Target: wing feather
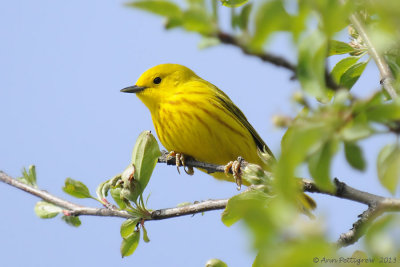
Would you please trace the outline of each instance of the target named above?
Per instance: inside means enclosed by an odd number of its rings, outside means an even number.
[[[248,121],[244,114],[243,113],[230,99],[225,93],[216,87],[215,87],[217,94],[217,96],[216,94],[218,100],[223,106],[225,108],[236,117],[237,117],[240,122],[251,134],[259,150],[265,153],[267,153],[273,157],[274,157],[272,152],[266,144],[262,139],[254,128]]]

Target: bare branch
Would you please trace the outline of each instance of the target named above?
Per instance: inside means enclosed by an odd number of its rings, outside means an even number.
[[[216,35],[216,36],[221,42],[225,44],[229,44],[240,48],[244,54],[258,57],[259,58],[263,61],[268,62],[277,66],[285,68],[291,71],[292,71],[295,75],[297,66],[291,63],[286,59],[282,57],[278,56],[268,53],[257,53],[253,51],[251,51],[239,42],[239,40],[235,37],[227,33],[219,31]]]
[[[329,195],[357,202],[371,206],[388,199],[380,196],[358,190],[349,186],[346,184],[336,179],[334,181],[336,188],[333,192],[325,190],[319,189],[315,183],[310,180],[306,179],[302,179],[303,185],[303,191],[311,193],[317,193]],[[205,170],[209,173],[220,172],[224,172],[225,166],[222,165],[218,165],[197,161],[191,158],[187,158],[185,162],[186,166],[191,167],[201,168]],[[158,160],[159,163],[167,163],[167,165],[175,165],[176,161],[174,157],[168,157],[169,153],[164,151],[162,155]],[[246,164],[245,162],[241,164],[241,172],[245,168]]]
[[[368,209],[358,216],[359,218],[353,225],[351,229],[348,232],[341,234],[339,238],[336,243],[339,248],[348,246],[355,243],[362,237],[365,232],[366,227],[367,229],[367,224],[371,222],[381,214],[382,214],[382,212],[378,213],[378,209],[374,206],[370,206]]]
[[[187,215],[191,215],[193,214],[200,213],[212,210],[216,210],[225,209],[226,205],[227,205],[228,199],[221,199],[217,200],[209,200],[200,202],[193,204],[175,208],[162,209],[156,210],[151,213],[151,220],[158,220]]]
[[[328,191],[319,189],[315,184],[315,183],[307,179],[303,179],[303,188],[305,192],[325,194],[361,203],[365,204],[369,206],[373,206],[381,202],[387,198],[362,191],[356,189],[351,187],[335,178],[334,183],[336,187],[335,191],[333,192]]]
[[[263,61],[268,62],[277,66],[285,68],[289,70],[293,73],[292,79],[295,79],[297,74],[297,66],[289,61],[284,57],[265,52],[257,52],[249,50],[246,46],[241,43],[237,38],[225,32],[220,31],[215,35],[219,39],[221,43],[232,45],[237,47],[241,49],[244,54],[257,57]],[[326,68],[325,75],[326,86],[331,89],[336,90],[340,88],[335,82]]]
[[[368,205],[368,209],[363,214],[359,215],[360,219],[354,223],[352,229],[341,235],[336,244],[340,247],[347,246],[357,242],[360,237],[365,233],[366,226],[383,213],[389,211],[400,211],[400,199],[388,198],[361,191],[351,187],[337,179],[334,180],[335,190],[330,191],[319,189],[315,183],[310,180],[302,179],[303,185],[303,191],[311,193],[317,193],[324,194],[357,202]],[[69,215],[76,216],[83,215],[128,218],[134,217],[129,212],[110,208],[95,208],[82,206],[60,198],[45,191],[34,188],[23,183],[15,179],[0,171],[0,181],[1,181],[65,209]],[[171,208],[161,209],[152,211],[146,221],[159,220],[205,212],[207,211],[224,209],[228,203],[228,199],[220,199],[218,200],[208,200],[184,206]],[[224,172],[225,166],[206,163],[187,158],[185,164],[189,167],[201,168],[210,173],[217,172]],[[165,163],[169,165],[175,165],[176,161],[174,157],[168,157],[168,152],[164,152],[158,160],[159,163]],[[241,171],[246,165],[245,161],[241,166]]]
[[[379,53],[374,45],[371,40],[360,18],[357,14],[350,15],[350,20],[354,27],[356,29],[360,36],[364,41],[368,48],[369,54],[374,60],[380,72],[381,80],[380,82],[392,99],[397,99],[398,95],[393,85],[395,80],[393,75],[388,65],[383,56]]]
[[[10,185],[60,207],[65,209],[69,215],[74,216],[86,215],[91,216],[117,217],[124,218],[129,218],[133,217],[129,212],[121,210],[105,208],[97,208],[82,206],[60,198],[42,190],[34,188],[9,176],[0,170],[0,181]],[[191,215],[208,211],[224,209],[228,200],[223,198],[222,200],[209,200],[193,204],[180,207],[162,209],[158,210],[152,211],[149,218],[145,219],[148,221],[153,220],[158,220],[187,215]]]
[[[334,180],[335,190],[331,191],[323,190],[317,187],[317,186],[313,181],[306,179],[302,179],[304,192],[314,193],[318,193],[332,196],[357,202],[368,205],[368,209],[361,214],[358,221],[354,223],[352,229],[341,235],[337,242],[337,246],[340,247],[348,246],[358,241],[361,236],[363,236],[368,225],[370,223],[386,211],[400,211],[400,199],[388,198],[361,191],[349,186],[335,178]],[[188,158],[185,163],[188,166],[206,169],[208,173],[218,172],[224,172],[224,166],[201,162]],[[174,158],[169,158],[167,151],[157,160],[161,163],[166,163],[169,165],[175,165],[176,161]],[[246,163],[242,163],[241,170],[246,167]]]
[[[370,224],[378,217],[385,212],[394,211],[400,211],[400,200],[391,198],[384,198],[380,201],[379,201],[374,205],[370,205],[368,209],[358,216],[359,220],[356,221],[348,232],[341,234],[337,242],[338,247],[344,247],[353,244],[359,240],[363,235]]]
[[[36,196],[48,202],[70,211],[71,214],[76,215],[85,215],[102,216],[117,217],[128,218],[132,216],[129,213],[125,211],[114,210],[102,208],[101,209],[97,208],[85,207],[71,202],[60,198],[51,194],[46,191],[34,188],[13,178],[9,176],[4,172],[0,171],[0,181],[1,181],[35,196]]]

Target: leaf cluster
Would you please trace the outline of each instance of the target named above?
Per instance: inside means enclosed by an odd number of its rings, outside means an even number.
[[[375,58],[371,56],[372,49],[388,63],[394,79],[393,84],[398,90],[400,83],[400,33],[398,29],[400,14],[400,2],[396,0],[383,1],[295,0],[284,1],[276,0],[252,1],[238,0],[225,0],[217,1],[189,0],[184,6],[172,1],[148,1],[136,0],[127,5],[164,17],[166,29],[180,28],[186,31],[195,32],[203,37],[202,48],[223,43],[235,45],[247,54],[273,61],[268,58],[270,45],[274,36],[283,33],[291,37],[290,41],[297,52],[295,63],[286,65],[298,80],[303,91],[293,96],[300,108],[294,119],[285,119],[284,125],[288,128],[282,140],[281,154],[271,174],[254,169],[244,175],[251,183],[267,186],[262,190],[251,190],[233,197],[230,201],[222,217],[223,222],[228,226],[240,220],[244,221],[252,233],[255,248],[259,253],[253,266],[308,266],[316,255],[337,256],[333,248],[327,241],[323,233],[316,228],[311,231],[305,229],[309,223],[299,224],[298,200],[301,195],[296,179],[302,166],[307,166],[309,173],[321,189],[332,190],[332,161],[339,152],[343,152],[350,167],[362,172],[367,166],[361,141],[379,135],[397,135],[400,131],[400,105],[398,99],[392,99],[378,86],[379,74],[377,78],[376,92],[369,97],[359,98],[354,94],[354,88],[366,68]],[[400,176],[400,147],[397,143],[385,145],[377,157],[377,177],[383,186],[394,195]],[[229,7],[231,31],[223,31],[219,5]],[[349,20],[355,16],[364,28],[353,26]],[[360,30],[364,31],[369,38],[368,42],[361,37]],[[369,252],[374,251],[371,247],[372,242],[367,241]],[[337,62],[330,68],[329,62]],[[220,37],[229,38],[228,42]],[[297,225],[293,230],[290,225]],[[348,39],[342,38],[345,33]]]
[[[125,221],[121,226],[121,236],[123,240],[121,246],[121,255],[124,257],[132,254],[135,250],[139,243],[141,231],[145,242],[150,242],[144,224],[144,220],[149,217],[150,213],[145,206],[145,202],[143,199],[143,192],[149,181],[158,159],[161,154],[158,144],[156,140],[150,131],[144,131],[139,136],[136,141],[132,154],[131,162],[123,172],[104,182],[99,185],[96,191],[97,197],[92,196],[87,186],[82,182],[69,178],[65,179],[64,192],[76,198],[91,198],[103,204],[106,208],[123,210],[127,211],[131,214],[131,218]],[[64,214],[62,218],[69,225],[77,227],[82,224],[78,216],[71,215],[69,211],[45,201],[39,201],[35,206],[34,210],[38,217],[45,219],[54,218],[60,213]],[[29,166],[29,172],[23,169],[23,176],[20,180],[32,186],[36,186],[36,174],[34,166]],[[118,208],[108,202],[107,198],[109,191]]]

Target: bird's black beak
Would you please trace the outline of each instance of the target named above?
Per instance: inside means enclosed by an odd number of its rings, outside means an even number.
[[[120,90],[121,92],[130,93],[137,93],[142,91],[147,88],[146,87],[142,87],[136,85],[130,86]]]

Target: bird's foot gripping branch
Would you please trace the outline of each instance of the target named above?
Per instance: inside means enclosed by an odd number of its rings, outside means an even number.
[[[146,208],[143,193],[149,181],[154,168],[157,162],[175,165],[178,161],[167,152],[161,153],[157,141],[149,131],[144,131],[139,136],[133,149],[131,162],[123,172],[100,184],[96,190],[96,196],[92,195],[85,183],[70,178],[66,178],[63,192],[77,198],[90,198],[102,204],[105,208],[95,208],[82,206],[60,198],[38,188],[36,181],[36,170],[34,165],[30,166],[28,170],[24,169],[22,177],[15,179],[0,171],[0,180],[42,199],[35,206],[34,210],[39,217],[45,219],[53,218],[62,213],[62,220],[72,226],[77,227],[81,225],[80,216],[82,215],[119,217],[128,219],[122,223],[120,232],[123,239],[121,247],[121,256],[127,256],[133,253],[137,246],[142,235],[145,242],[149,241],[144,221],[157,220],[205,212],[211,210],[224,209],[228,204],[228,199],[214,200],[209,200],[192,204],[178,205],[178,207],[151,211]],[[242,161],[240,173],[246,183],[255,185],[232,199],[233,203],[240,203],[248,199],[259,199],[264,201],[269,199],[268,193],[269,189],[267,185],[270,178],[270,174],[257,165]],[[226,170],[225,166],[205,163],[188,158],[185,164],[190,168],[200,168],[210,173],[219,172],[224,173]],[[224,223],[230,225],[241,218],[234,210],[229,204],[223,216]],[[107,198],[110,194],[115,204],[111,204]]]
[[[81,224],[79,216],[86,215],[95,216],[118,217],[127,219],[122,223],[120,232],[122,239],[121,252],[122,256],[127,256],[133,253],[138,245],[141,235],[145,243],[149,241],[144,221],[158,220],[223,209],[222,221],[227,227],[241,220],[252,225],[257,229],[268,229],[268,231],[254,232],[256,242],[272,242],[283,235],[287,235],[290,225],[298,225],[302,221],[298,216],[300,211],[304,212],[304,205],[299,208],[299,198],[288,196],[277,190],[277,180],[272,178],[272,174],[264,170],[257,165],[245,162],[241,163],[240,170],[243,180],[251,186],[241,193],[229,199],[209,200],[191,204],[187,204],[172,208],[153,210],[146,209],[143,197],[143,192],[147,185],[156,163],[176,164],[176,159],[169,156],[168,152],[160,152],[157,142],[149,131],[145,131],[138,138],[133,150],[131,163],[122,173],[100,184],[96,190],[97,196],[92,196],[88,188],[81,182],[67,177],[63,191],[77,198],[91,198],[101,203],[105,208],[95,208],[82,206],[60,198],[38,188],[36,182],[36,171],[34,166],[30,166],[28,170],[24,169],[22,178],[15,179],[0,171],[0,180],[42,199],[35,206],[35,212],[41,218],[55,218],[59,213],[63,214],[62,219],[68,224],[76,227]],[[365,234],[372,222],[386,211],[400,211],[400,199],[387,198],[360,191],[334,179],[333,190],[321,189],[313,181],[302,179],[301,183],[293,182],[293,184],[301,185],[304,192],[324,194],[357,202],[368,205],[368,210],[361,214],[351,230],[341,235],[335,245],[340,247],[352,244]],[[310,232],[303,232],[302,242],[299,246],[308,245],[303,242],[319,243],[324,253],[332,253],[335,247],[315,232],[317,228]],[[203,169],[209,173],[225,173],[225,166],[201,162],[188,158],[185,163],[188,167]],[[107,199],[109,193],[116,205],[111,204]],[[381,221],[386,222],[391,218],[385,217]]]

